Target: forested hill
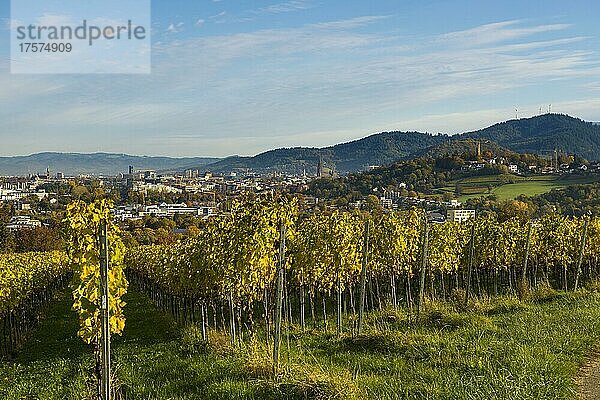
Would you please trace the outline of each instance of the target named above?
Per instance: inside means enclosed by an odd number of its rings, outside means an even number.
[[[435,159],[450,156],[461,156],[468,154],[475,156],[479,146],[482,155],[487,157],[500,156],[504,157],[511,156],[518,153],[489,140],[479,140],[460,136],[449,138],[445,142],[424,149],[416,154],[419,157],[423,157]]]
[[[507,150],[520,153],[532,153],[546,156],[556,148],[563,153],[576,154],[591,160],[600,160],[600,125],[561,114],[547,114],[530,118],[506,121],[481,130],[452,136],[411,132],[386,132],[372,135],[359,140],[324,148],[288,148],[273,150],[251,157],[230,157],[205,167],[213,172],[225,172],[237,168],[247,168],[259,172],[279,172],[300,173],[305,169],[308,174],[314,174],[321,156],[326,167],[334,167],[338,173],[345,174],[365,170],[372,165],[387,165],[400,160],[406,160],[425,155],[434,156],[441,156],[445,153],[463,152],[467,138],[481,142],[482,147],[503,152]]]
[[[204,167],[212,172],[226,172],[236,168],[246,168],[261,172],[275,172],[302,173],[305,169],[308,174],[314,175],[321,157],[326,168],[334,168],[338,173],[343,174],[364,170],[373,165],[386,165],[401,159],[412,158],[425,149],[447,141],[448,137],[444,135],[433,135],[415,132],[386,132],[372,135],[362,139],[325,148],[309,148],[303,147],[278,149],[265,152],[253,157],[230,157]]]
[[[546,154],[555,149],[568,154],[576,154],[590,160],[600,160],[600,125],[599,125],[566,115],[558,114],[546,114],[530,118],[506,121],[478,131],[466,133],[460,136],[472,138],[491,140],[511,150],[522,153]]]

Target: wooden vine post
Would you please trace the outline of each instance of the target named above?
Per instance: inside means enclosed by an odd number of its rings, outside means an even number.
[[[524,259],[523,269],[522,276],[522,283],[525,284],[527,277],[528,262],[531,243],[533,221],[530,221],[529,226],[528,224],[528,229]]]
[[[282,303],[283,289],[285,253],[285,226],[282,221],[280,229],[279,257],[276,276],[276,290],[274,324],[275,322],[273,358],[273,364],[274,374],[276,374],[278,370],[280,348],[282,313]]]
[[[230,340],[232,345],[235,345],[236,337],[235,311],[235,308],[233,298],[233,293],[231,288],[229,291],[229,298],[230,316],[229,320],[230,324]]]
[[[471,233],[470,237],[468,266],[467,275],[466,290],[464,304],[466,306],[470,297],[471,286],[472,274],[473,265],[474,261],[475,241],[475,220],[471,227]]]
[[[365,223],[364,238],[363,255],[360,284],[359,312],[358,329],[358,335],[362,334],[364,322],[364,313],[366,293],[366,284],[367,270],[368,258],[369,236],[369,223],[367,220]]]
[[[574,290],[577,291],[582,267],[583,258],[585,250],[587,235],[588,228],[589,224],[589,218],[585,218],[583,231],[581,238],[579,251],[577,265],[576,276],[574,286]]]
[[[336,292],[337,296],[336,300],[337,310],[337,331],[338,335],[340,335],[342,331],[342,297],[341,284],[341,280],[338,273],[336,288]]]
[[[424,220],[424,225],[423,244],[421,264],[419,293],[418,302],[417,313],[417,317],[419,317],[422,310],[424,299],[424,293],[425,283],[427,264],[428,253],[429,237],[429,233],[428,218],[427,213],[425,213]]]
[[[101,400],[111,400],[111,379],[110,356],[111,349],[110,340],[110,328],[108,275],[109,265],[107,227],[106,221],[101,221],[100,226],[99,238],[100,246],[100,292],[101,296],[100,307],[101,329],[100,345],[101,355],[101,377],[100,388]]]

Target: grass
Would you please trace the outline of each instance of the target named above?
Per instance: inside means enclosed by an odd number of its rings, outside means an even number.
[[[565,176],[547,175],[539,175],[528,177],[509,175],[513,183],[503,183],[500,175],[490,175],[488,176],[481,176],[471,177],[450,182],[448,186],[443,188],[442,191],[447,192],[454,193],[457,184],[462,187],[462,195],[458,197],[459,201],[463,202],[471,198],[490,195],[496,195],[499,200],[509,200],[514,199],[520,195],[533,196],[549,192],[553,189],[557,189],[564,188],[570,185],[594,183],[599,181],[600,177],[592,175],[569,175]]]
[[[259,337],[233,349],[221,332],[211,332],[209,346],[202,345],[198,328],[179,328],[170,317],[155,309],[144,296],[135,293],[127,294],[127,325],[123,337],[114,339],[114,364],[128,399],[472,399],[485,398],[508,399],[576,399],[574,378],[580,366],[600,341],[600,293],[583,292],[532,295],[524,302],[509,297],[474,302],[463,312],[449,304],[428,303],[419,324],[409,324],[404,310],[386,310],[369,315],[367,332],[359,338],[333,332],[313,331],[302,332],[296,327],[292,327],[289,350],[284,339],[281,372],[275,379],[271,374],[270,350]],[[74,335],[74,314],[68,310],[68,303],[62,300],[55,305],[35,336],[15,362],[3,362],[0,368],[0,397],[10,399],[75,399],[79,390],[86,389],[86,370],[92,362],[87,350]]]
[[[67,293],[61,293],[47,312],[47,316],[34,334],[26,343],[15,360],[0,362],[0,398],[9,400],[16,399],[83,399],[88,391],[89,379],[93,363],[92,357],[89,349],[76,335],[78,328],[76,314],[70,309],[72,302]]]
[[[598,177],[577,176],[564,178],[553,176],[538,176],[529,178],[525,181],[512,184],[501,185],[492,191],[501,200],[513,199],[522,194],[529,196],[533,196],[549,192],[554,189],[564,188],[570,185],[594,183],[598,181]]]

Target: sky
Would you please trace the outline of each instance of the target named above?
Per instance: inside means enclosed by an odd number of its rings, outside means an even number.
[[[0,156],[24,155],[45,151],[76,152],[111,152],[141,155],[204,156],[254,155],[273,148],[303,146],[327,146],[360,138],[376,132],[396,130],[452,134],[482,128],[507,119],[528,117],[549,111],[568,114],[590,121],[600,121],[600,1],[429,0],[378,1],[338,0],[192,0],[152,0],[152,73],[143,75],[130,74],[14,75],[10,74],[10,1],[0,0]]]

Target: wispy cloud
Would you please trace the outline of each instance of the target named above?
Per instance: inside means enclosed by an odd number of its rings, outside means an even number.
[[[68,15],[50,14],[43,14],[39,19],[38,17],[37,24],[40,26],[69,26],[74,24],[72,17]]]
[[[277,14],[305,10],[313,7],[312,3],[308,1],[302,0],[293,0],[285,2],[273,4],[266,7],[263,7],[253,11],[254,13],[259,14]]]
[[[171,23],[166,30],[169,33],[177,33],[182,31],[183,30],[184,24],[183,22],[178,22],[180,23]]]
[[[380,15],[374,15],[370,16],[364,16],[341,20],[335,21],[325,22],[308,25],[312,28],[323,29],[328,29],[349,30],[369,25],[390,18],[390,16]]]
[[[565,30],[571,26],[567,24],[555,24],[541,25],[525,27],[521,26],[523,22],[519,20],[510,20],[501,22],[482,25],[477,27],[465,30],[447,33],[438,37],[439,40],[448,43],[467,47],[471,47],[495,43],[499,43],[541,33]]]
[[[226,11],[222,11],[217,14],[209,16],[209,19],[215,19],[223,17],[228,13]]]
[[[12,18],[0,18],[0,29],[5,30],[17,29],[15,28],[23,25],[23,22],[20,20]]]
[[[84,131],[91,135],[109,135],[110,150],[177,155],[226,155],[230,153],[251,154],[277,146],[332,144],[379,130],[403,129],[454,132],[477,128],[514,116],[514,105],[525,114],[538,112],[540,104],[512,104],[525,91],[559,93],[557,87],[565,86],[568,97],[552,101],[554,110],[600,120],[600,100],[596,100],[600,73],[600,58],[590,44],[593,39],[573,33],[568,24],[535,24],[530,21],[505,21],[453,32],[407,39],[396,34],[368,28],[384,26],[392,16],[374,15],[290,28],[273,29],[181,39],[174,35],[154,46],[153,75],[144,77],[56,77],[28,80],[0,74],[0,118],[4,121],[2,131],[21,137],[31,146],[31,132],[45,132],[53,138]],[[88,137],[68,142],[84,151],[95,145]],[[584,101],[572,90],[583,87],[591,101]],[[26,110],[42,110],[34,121]],[[171,26],[175,32],[184,26],[174,22]],[[227,14],[221,13],[209,21],[218,20]]]
[[[223,12],[208,18],[217,19],[214,23],[241,23],[253,21],[261,17],[273,16],[285,13],[297,12],[307,10],[315,7],[312,1],[306,0],[291,0],[284,2],[276,3],[266,6],[247,10],[234,14]]]

